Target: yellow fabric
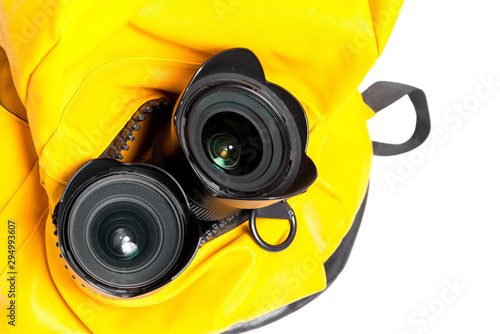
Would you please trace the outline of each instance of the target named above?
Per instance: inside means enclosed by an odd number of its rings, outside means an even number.
[[[170,1],[95,1],[45,0],[33,1],[3,0],[0,6],[0,105],[1,138],[0,171],[0,333],[116,333],[200,333],[216,333],[324,289],[326,280],[323,263],[335,250],[349,229],[367,189],[372,151],[365,121],[373,114],[362,100],[357,88],[384,48],[403,0],[283,1],[252,0]],[[212,55],[232,47],[250,48],[261,60],[268,80],[284,87],[297,97],[306,111],[310,128],[309,155],[318,166],[319,178],[308,192],[289,201],[297,214],[298,234],[292,246],[282,253],[273,254],[261,250],[251,239],[246,223],[202,247],[192,264],[179,278],[159,292],[143,299],[124,301],[107,299],[78,286],[65,269],[57,247],[50,215],[72,173],[90,159],[98,157],[141,104],[150,99],[181,92],[198,67]],[[15,327],[8,325],[7,220],[16,223],[17,315]],[[260,220],[259,231],[266,240],[280,241],[289,228],[286,221]]]
[[[24,106],[20,100],[16,92],[15,87],[12,80],[12,75],[10,69],[9,62],[6,55],[4,50],[0,47],[0,101],[3,106],[12,113],[20,118],[25,121],[27,120],[26,110]]]

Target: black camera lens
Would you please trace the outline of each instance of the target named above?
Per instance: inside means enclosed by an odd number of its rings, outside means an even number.
[[[171,124],[162,136],[161,150],[156,150],[151,155],[151,161],[162,161],[165,169],[176,177],[185,189],[193,211],[200,220],[217,220],[229,217],[240,210],[261,208],[302,193],[313,183],[317,175],[316,166],[306,154],[308,138],[307,118],[301,105],[290,93],[281,87],[267,81],[258,58],[248,49],[231,49],[217,54],[202,65],[178,100],[174,110]]]
[[[132,175],[110,175],[91,185],[82,192],[74,203],[68,226],[69,247],[75,250],[75,258],[81,266],[87,268],[92,276],[110,285],[118,287],[127,286],[148,284],[167,272],[177,260],[183,245],[183,230],[179,211],[171,196],[154,185],[145,183],[145,179]]]
[[[132,165],[105,159],[98,159],[83,167],[69,183],[59,204],[57,217],[53,217],[58,229],[59,242],[63,257],[82,282],[104,295],[127,298],[148,294],[166,284],[183,270],[195,254],[199,241],[199,226],[191,217],[186,198],[178,184],[165,172],[153,166],[136,164]]]

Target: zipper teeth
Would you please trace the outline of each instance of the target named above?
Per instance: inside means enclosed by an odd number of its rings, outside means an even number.
[[[166,107],[173,108],[173,102],[167,98],[159,98],[148,101],[141,105],[134,115],[123,128],[108,147],[103,152],[100,157],[118,160],[122,160],[123,156],[122,151],[127,151],[129,148],[128,142],[136,140],[134,133],[140,130],[140,123],[146,120],[148,115],[154,111]]]
[[[223,219],[216,223],[215,223],[203,233],[202,239],[200,247],[209,242],[227,233],[241,225],[248,219],[248,213],[244,210],[243,210],[230,217]]]
[[[122,151],[127,151],[129,148],[128,142],[136,140],[134,133],[140,130],[140,123],[145,121],[150,114],[159,109],[165,108],[169,108],[173,109],[174,104],[169,98],[160,98],[148,101],[141,105],[136,112],[114,139],[112,143],[108,146],[100,157],[118,160],[122,160],[123,156]],[[244,223],[248,218],[248,214],[244,209],[234,214],[229,217],[225,217],[216,222],[206,222],[212,225],[207,228],[203,233],[201,240],[200,247],[213,240],[229,232]],[[163,161],[159,161],[160,154],[153,154],[152,164],[159,167],[163,167]],[[157,145],[162,140],[155,140],[153,151],[157,152],[162,147]],[[158,138],[161,139],[161,131]],[[194,206],[190,202],[190,207]]]

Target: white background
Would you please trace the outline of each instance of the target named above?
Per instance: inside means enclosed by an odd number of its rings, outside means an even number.
[[[385,80],[406,83],[423,89],[427,94],[435,138],[431,138],[425,149],[394,157],[375,157],[373,163],[370,194],[362,226],[349,261],[344,271],[330,289],[310,304],[288,317],[253,332],[257,334],[280,333],[382,333],[387,334],[446,333],[500,333],[500,218],[498,201],[500,197],[499,158],[500,130],[500,3],[494,0],[456,1],[406,0],[385,52],[361,85],[361,92],[375,81]],[[369,122],[372,138],[381,141],[404,142],[412,132],[415,120],[408,102],[399,102]],[[490,93],[482,81],[489,79],[497,84]],[[391,175],[403,176],[392,187],[387,179]],[[458,285],[457,291],[449,290],[448,285]]]

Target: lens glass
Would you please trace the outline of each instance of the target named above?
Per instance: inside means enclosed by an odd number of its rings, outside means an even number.
[[[263,144],[259,132],[249,119],[235,112],[221,112],[214,115],[208,119],[202,131],[202,144],[205,150],[205,153],[215,167],[224,172],[231,175],[244,175],[250,173],[257,168],[262,159],[263,151]]]
[[[183,114],[176,118],[176,131],[180,131],[179,143],[198,171],[211,181],[210,186],[214,192],[246,197],[259,195],[266,192],[280,182],[285,174],[290,153],[288,149],[289,145],[288,134],[284,121],[273,105],[257,92],[242,86],[229,84],[223,84],[208,88],[193,98],[193,102],[187,104]]]
[[[121,269],[126,268],[133,269],[143,265],[150,261],[158,247],[158,238],[157,238],[159,226],[155,219],[151,214],[143,205],[123,199],[120,201],[112,202],[101,208],[96,214],[91,223],[92,248],[94,249],[96,257],[103,265]]]
[[[133,232],[131,232],[128,228],[124,227],[119,227],[111,233],[111,237],[109,238],[111,241],[115,251],[117,251],[122,258],[129,259],[133,257],[138,254],[139,250],[137,244],[137,238],[133,236]]]
[[[181,228],[181,217],[173,195],[165,188],[160,189],[155,183],[142,176],[130,173],[126,175],[110,175],[92,184],[80,194],[74,204],[69,219],[68,233],[69,243],[67,247],[73,252],[75,259],[85,272],[102,284],[122,288],[143,287],[162,278],[175,264],[182,248],[183,240]]]
[[[96,241],[94,245],[100,258],[105,262],[118,267],[134,265],[132,262],[138,262],[145,259],[150,256],[155,246],[156,242],[153,231],[157,228],[153,217],[142,207],[134,203],[120,202],[116,202],[110,204],[102,209],[97,214],[94,220],[94,230],[97,230],[96,237]]]
[[[240,158],[241,153],[240,146],[236,138],[230,135],[231,134],[216,134],[209,138],[207,145],[207,149],[211,158],[216,165],[226,170],[231,170],[235,168]]]

